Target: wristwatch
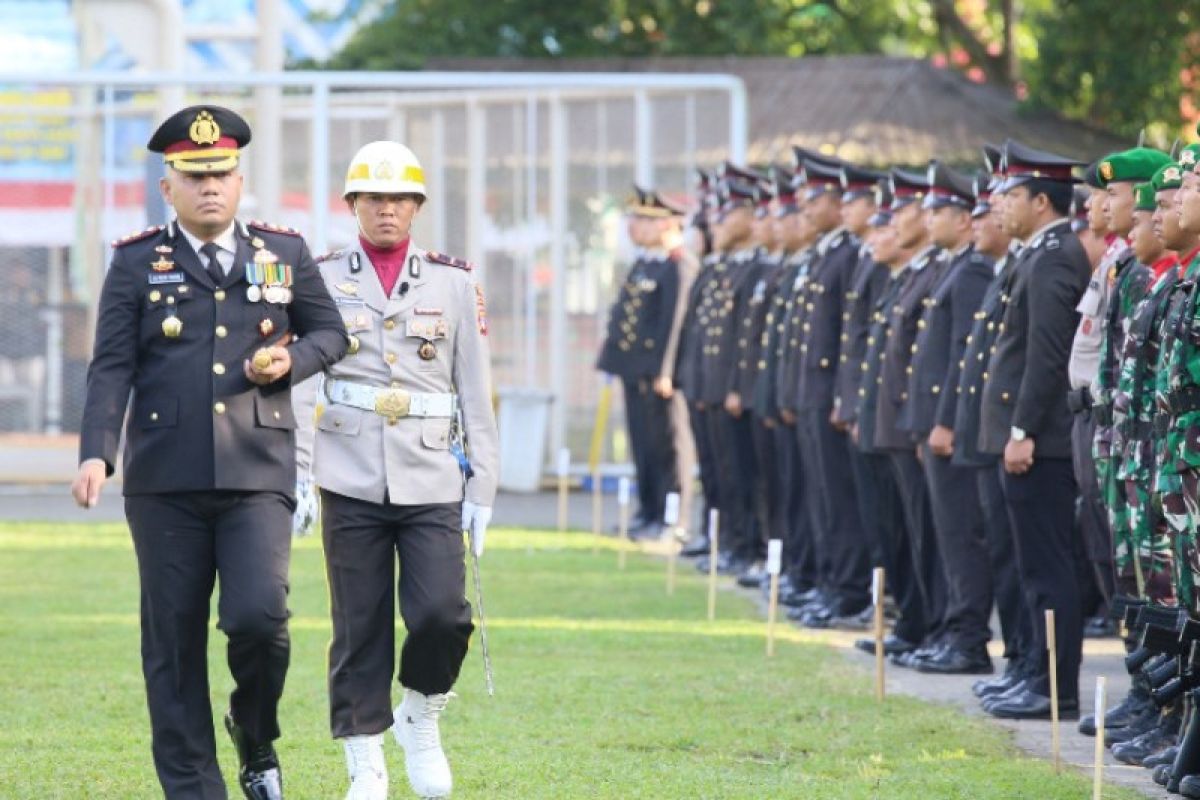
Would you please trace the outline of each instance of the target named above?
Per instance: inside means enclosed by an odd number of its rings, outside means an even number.
[[[1014,426],[1012,426],[1010,430],[1010,437],[1013,441],[1022,442],[1028,438],[1028,434],[1024,429]]]

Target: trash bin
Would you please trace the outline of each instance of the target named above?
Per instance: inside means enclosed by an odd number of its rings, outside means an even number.
[[[518,387],[503,387],[498,390],[499,403],[498,426],[500,446],[500,465],[499,488],[507,491],[522,492],[534,492],[539,489],[544,459],[550,406],[555,397],[550,391]]]

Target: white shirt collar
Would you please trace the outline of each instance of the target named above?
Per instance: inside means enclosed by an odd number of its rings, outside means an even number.
[[[1036,247],[1041,241],[1045,234],[1055,227],[1060,225],[1069,224],[1069,220],[1064,217],[1060,217],[1045,225],[1033,233],[1027,240],[1031,245]]]
[[[823,235],[817,245],[818,251],[820,255],[824,256],[833,240],[846,230],[844,226],[838,226]]]
[[[228,228],[212,240],[221,250],[235,255],[237,246],[235,232],[237,223],[231,222]],[[176,221],[175,225],[193,249],[197,256],[201,255],[200,250],[204,243]]]

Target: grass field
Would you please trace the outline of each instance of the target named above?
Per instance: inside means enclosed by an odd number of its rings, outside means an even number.
[[[761,623],[751,602],[730,592],[722,594],[718,623],[706,622],[704,583],[687,569],[673,598],[665,597],[662,563],[637,554],[620,573],[607,540],[595,554],[589,536],[501,530],[490,535],[484,575],[497,696],[487,699],[478,651],[474,646],[442,727],[460,798],[888,798],[1038,798],[1090,798],[1089,781],[1078,775],[1055,776],[1047,764],[1020,756],[1001,733],[956,711],[894,696],[882,708],[874,702],[869,675],[834,651],[787,629],[773,659],[765,659]],[[0,535],[0,798],[150,798],[159,796],[151,762],[139,658],[135,561],[124,527],[6,524]],[[292,569],[292,665],[282,709],[284,737],[279,744],[289,799],[340,798],[345,790],[341,748],[328,738],[323,669],[329,629],[321,550],[312,538],[297,545]],[[209,656],[216,710],[224,709],[230,687],[220,634],[214,630]],[[409,797],[401,753],[388,741],[393,797]],[[228,778],[236,765],[231,748],[222,734],[220,759]],[[1133,793],[1110,787],[1105,797],[1133,798]]]

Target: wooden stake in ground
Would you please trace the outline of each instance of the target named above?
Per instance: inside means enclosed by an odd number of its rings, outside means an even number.
[[[571,459],[569,448],[561,448],[558,454],[557,468],[558,490],[558,532],[566,532],[568,519],[568,481]]]
[[[629,545],[628,527],[629,523],[630,481],[627,477],[620,477],[618,483],[619,524],[618,545],[618,568],[624,571],[626,563],[626,555]]]
[[[674,595],[676,579],[676,565],[678,549],[677,531],[679,523],[680,497],[678,493],[672,492],[666,495],[664,510],[664,526],[662,538],[665,540],[667,548],[667,577],[666,590],[668,595]]]
[[[770,539],[768,544],[766,568],[769,576],[769,592],[766,651],[767,657],[774,656],[775,626],[778,608],[779,584],[779,577],[781,569],[782,539]]]
[[[1045,615],[1046,637],[1049,662],[1049,673],[1051,708],[1052,754],[1056,773],[1061,772],[1061,761],[1057,675],[1055,621],[1055,613],[1053,609],[1045,609]]]
[[[715,620],[717,577],[719,522],[719,510],[715,508],[709,510],[708,527],[709,555],[708,586],[708,618],[710,622]]]
[[[883,605],[885,581],[884,567],[877,567],[873,569],[872,588],[872,600],[874,615],[874,631],[876,678],[876,697],[878,701],[882,702],[885,696],[884,611]]]
[[[1095,714],[1096,726],[1094,763],[1093,800],[1102,800],[1102,791],[1104,764],[1104,756],[1106,697],[1106,678],[1098,675],[1096,684],[1095,701]]]

